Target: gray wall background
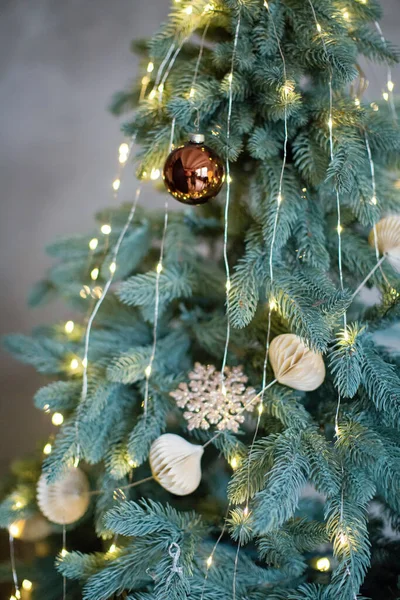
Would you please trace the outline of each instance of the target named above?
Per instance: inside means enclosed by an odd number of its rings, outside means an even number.
[[[0,334],[16,331],[28,333],[32,326],[70,317],[64,307],[57,305],[31,311],[26,308],[26,296],[33,283],[41,278],[50,261],[44,254],[44,246],[57,237],[85,231],[91,228],[94,211],[111,203],[110,183],[115,173],[117,150],[121,137],[117,120],[106,112],[110,96],[137,75],[137,62],[129,50],[131,38],[150,36],[168,13],[169,0],[1,0],[0,11],[0,245],[1,290],[0,295]],[[20,364],[2,352],[0,366],[0,470],[5,468],[11,459],[32,450],[51,430],[50,418],[32,407],[32,395],[42,382],[31,368]],[[400,43],[400,0],[382,0],[386,15],[382,25],[386,37]],[[371,100],[381,94],[385,83],[385,69],[370,65],[365,69],[371,84],[368,94]],[[393,77],[400,90],[400,72],[396,69]],[[146,197],[158,203],[155,193]]]

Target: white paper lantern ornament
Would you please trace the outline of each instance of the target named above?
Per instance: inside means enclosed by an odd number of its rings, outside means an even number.
[[[46,475],[42,473],[39,479],[37,489],[37,499],[39,507],[43,514],[52,522],[59,524],[65,525],[73,523],[80,519],[85,513],[89,505],[89,483],[86,475],[80,468],[70,468],[61,478],[53,483],[46,482]]]
[[[192,444],[176,434],[163,434],[153,442],[150,451],[149,460],[152,473],[156,481],[170,493],[180,496],[188,495],[195,491],[199,485],[201,480],[201,460],[204,450],[202,446]]]
[[[300,391],[312,391],[318,388],[324,381],[326,372],[324,363],[321,354],[314,352],[305,346],[300,337],[293,334],[283,334],[274,338],[270,344],[269,353],[270,362],[276,378],[279,383]]]
[[[377,244],[379,252],[387,255],[387,260],[396,271],[400,273],[400,215],[394,215],[381,219],[376,225],[376,230]],[[371,246],[375,246],[375,233],[373,229],[369,235],[369,242]]]

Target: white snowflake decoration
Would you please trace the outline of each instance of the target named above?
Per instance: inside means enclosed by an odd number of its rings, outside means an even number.
[[[188,430],[198,428],[206,430],[212,425],[217,425],[218,430],[229,430],[237,433],[240,424],[244,421],[244,410],[252,412],[254,405],[251,401],[256,395],[254,388],[245,386],[248,380],[241,367],[225,368],[225,375],[223,381],[221,372],[216,370],[216,366],[210,365],[206,366],[196,363],[194,369],[189,375],[189,383],[180,383],[178,389],[169,394],[176,400],[178,407],[185,409],[184,417],[188,422]]]

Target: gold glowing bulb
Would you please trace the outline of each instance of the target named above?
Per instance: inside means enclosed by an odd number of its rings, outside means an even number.
[[[112,186],[114,190],[114,191],[118,191],[120,187],[121,182],[118,178],[113,181]]]
[[[389,80],[387,83],[387,87],[390,93],[391,92],[394,90],[395,85],[393,81]]]
[[[150,377],[152,368],[151,365],[148,365],[145,370],[145,374],[148,379]]]
[[[82,361],[82,365],[85,369],[87,367],[88,363],[88,359],[86,358],[85,357]]]
[[[93,269],[90,274],[92,280],[97,280],[97,279],[99,275],[99,267],[98,269],[97,267]]]
[[[66,322],[64,328],[66,333],[69,334],[73,332],[75,325],[73,321],[71,320]]]
[[[343,13],[343,18],[348,21],[350,18],[350,13],[346,10],[344,10]]]
[[[92,238],[89,243],[89,249],[93,251],[97,248],[98,244],[98,239],[96,238]]]
[[[243,511],[243,514],[246,518],[249,514],[249,508],[247,504]]]
[[[228,76],[228,80],[231,84],[233,80],[233,73],[231,72]]]
[[[332,130],[333,124],[333,120],[330,118],[329,118],[327,123],[330,130],[331,128]]]
[[[128,154],[129,152],[129,145],[125,142],[123,142],[119,147],[119,153],[122,154]]]
[[[193,98],[195,95],[195,90],[193,87],[190,89],[189,98]]]
[[[359,98],[355,98],[354,101],[355,104],[358,108],[360,105],[360,100]]]
[[[150,61],[147,66],[147,72],[149,73],[153,72],[154,68],[154,63],[151,61]]]
[[[263,405],[261,402],[258,407],[258,412],[260,416],[263,412],[264,408],[263,409]]]
[[[109,549],[109,553],[113,553],[115,552],[117,547],[115,546],[117,545],[113,543],[110,547]]]
[[[283,199],[281,194],[279,193],[277,197],[277,201],[278,205],[280,205],[282,201],[282,199]]]
[[[137,464],[134,460],[130,459],[129,458],[128,463],[131,468],[135,468],[137,465]]]
[[[49,411],[50,413],[50,408],[49,404],[45,404],[43,407],[44,412],[48,413]]]
[[[211,567],[213,560],[213,558],[211,554],[207,559],[206,563],[208,568]]]
[[[43,454],[47,455],[51,454],[52,449],[52,445],[49,443],[48,443],[44,446],[43,450]]]
[[[33,590],[32,589],[33,585],[31,581],[27,579],[24,579],[22,582],[22,588],[27,591]]]
[[[379,111],[379,107],[377,103],[373,102],[374,103],[370,103],[372,104],[370,105],[374,112],[375,110],[375,112]]]
[[[383,95],[384,100],[387,101],[389,100],[389,94],[387,92],[383,92],[382,97]]]
[[[101,232],[105,235],[109,235],[111,232],[111,226],[108,224],[103,224],[101,227]]]
[[[18,539],[21,534],[22,529],[21,525],[21,521],[13,523],[12,523],[9,528],[9,532],[12,537]]]
[[[150,179],[155,181],[156,180],[159,178],[161,173],[159,169],[157,168],[153,168],[151,171],[150,175]]]
[[[70,363],[70,366],[71,370],[75,370],[78,369],[79,365],[79,362],[77,358],[73,358]]]
[[[154,89],[150,92],[149,97],[149,99],[152,100],[156,97],[156,92]]]
[[[128,154],[120,154],[118,159],[120,164],[125,164],[127,162],[128,158]]]
[[[162,272],[163,268],[163,266],[161,262],[160,262],[157,264],[156,271],[159,275]]]
[[[377,203],[377,199],[375,195],[371,198],[371,204],[376,205]]]
[[[109,267],[109,269],[111,273],[115,273],[116,269],[116,263],[114,262],[112,262]]]
[[[316,26],[318,33],[321,33],[322,32],[322,28],[320,24],[318,22]]]
[[[231,282],[229,278],[226,282],[225,288],[226,286],[226,290],[228,293],[231,289]]]
[[[185,13],[189,15],[191,15],[193,11],[193,7],[191,6],[187,6],[184,10]]]
[[[62,425],[63,421],[64,423],[64,418],[62,414],[58,412],[55,412],[52,417],[52,421],[53,425],[58,426]]]
[[[233,470],[236,470],[238,466],[238,461],[236,457],[233,457],[230,462],[230,464]]]
[[[64,547],[61,551],[61,557],[63,557],[64,558],[68,553],[66,549]]]
[[[329,571],[331,564],[330,565],[330,561],[327,557],[323,557],[319,559],[318,559],[316,563],[316,569],[322,572],[326,572]]]
[[[337,226],[337,231],[339,235],[343,232],[343,227],[340,225]]]

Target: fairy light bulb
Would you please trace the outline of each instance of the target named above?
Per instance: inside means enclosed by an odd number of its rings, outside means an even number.
[[[390,93],[391,92],[394,90],[395,85],[393,81],[389,80],[387,83],[387,87]]]
[[[150,81],[150,79],[147,75],[142,78],[141,82],[143,86],[147,86]]]
[[[279,206],[282,202],[282,198],[283,199],[281,194],[279,193],[277,197],[277,202]]]
[[[184,11],[187,15],[191,15],[193,11],[193,7],[192,6],[189,6],[185,7]]]
[[[231,72],[228,76],[228,80],[231,84],[233,80],[233,73]]]
[[[371,204],[376,205],[377,205],[377,197],[374,195],[371,199]]]
[[[271,299],[269,303],[269,307],[271,311],[273,311],[277,309],[277,303],[275,299]]]
[[[112,262],[109,267],[110,272],[113,274],[115,273],[116,269],[116,263],[114,262]]]
[[[66,322],[64,328],[66,333],[69,334],[73,332],[75,325],[73,321],[71,320]]]
[[[65,555],[66,557],[68,553],[66,549],[64,548],[63,548],[60,553],[61,557],[64,558],[65,558]]]
[[[43,454],[47,455],[51,454],[52,448],[52,447],[51,443],[47,443],[44,447],[43,450]]]
[[[338,225],[337,227],[337,231],[339,235],[343,232],[343,228],[342,225]]]
[[[343,12],[343,17],[347,22],[350,18],[350,14],[348,10],[344,9]]]
[[[115,552],[117,548],[115,543],[113,543],[110,547],[108,552],[111,553],[115,553]]]
[[[79,365],[79,362],[77,358],[73,358],[70,363],[70,369],[74,371],[74,370],[78,369]]]
[[[193,98],[195,95],[195,89],[192,87],[190,90],[189,94],[189,98]]]
[[[384,100],[387,101],[389,100],[389,94],[387,92],[383,92],[383,94],[382,95]]]
[[[145,370],[144,373],[145,371],[145,375],[148,379],[150,377],[152,368],[151,365],[148,365]]]
[[[98,239],[96,238],[92,238],[89,242],[89,249],[93,251],[96,250],[96,249],[98,245]]]
[[[113,181],[112,186],[114,191],[118,191],[120,187],[121,182],[118,178]]]
[[[153,72],[154,68],[154,63],[151,61],[150,61],[147,66],[147,72],[149,73]]]
[[[154,181],[158,179],[159,178],[161,173],[159,169],[157,168],[152,168],[150,175],[150,179]]]
[[[249,514],[249,508],[247,504],[243,511],[243,514],[246,518]]]
[[[377,103],[373,102],[370,105],[373,111],[377,112],[378,110],[379,112],[379,107]]]
[[[56,426],[60,426],[64,422],[64,418],[62,414],[58,412],[55,412],[52,417],[52,424]]]
[[[233,457],[230,462],[230,465],[234,471],[235,470],[238,468],[238,461],[237,457]]]
[[[87,367],[88,363],[88,359],[85,357],[82,361],[82,365],[85,369]]]
[[[43,407],[44,412],[48,413],[49,411],[50,413],[50,408],[49,404],[45,404]]]
[[[150,92],[149,97],[149,99],[152,100],[156,97],[156,92],[154,89]]]
[[[101,233],[105,234],[103,235],[108,235],[110,234],[112,230],[110,225],[108,224],[103,224],[101,227]]]
[[[212,564],[213,560],[213,558],[211,554],[207,559],[206,563],[208,568],[210,568]]]
[[[227,279],[225,287],[226,287],[226,291],[229,292],[231,289],[231,280],[229,279]]]
[[[316,26],[318,33],[321,33],[322,32],[322,28],[320,24],[318,22]]]
[[[156,271],[159,275],[162,272],[163,268],[163,266],[161,262],[160,262],[157,264]]]
[[[12,537],[18,539],[21,534],[21,528],[20,524],[16,522],[17,523],[12,523],[9,528],[9,532]]]
[[[355,98],[354,101],[355,106],[359,107],[360,105],[360,100],[359,98]]]
[[[26,579],[25,578],[22,582],[22,588],[26,591],[31,591],[33,586],[33,584],[30,580]]]
[[[127,154],[129,151],[129,145],[125,142],[124,142],[120,144],[119,149],[119,153],[122,154]]]
[[[258,411],[259,415],[262,415],[264,408],[262,403],[260,403],[258,407]]]
[[[325,572],[329,571],[331,565],[330,560],[326,557],[321,557],[323,558],[319,558],[316,562],[316,568],[321,572]]]
[[[93,269],[90,274],[92,280],[97,280],[97,279],[99,275],[99,267],[98,269],[97,267]]]
[[[164,90],[164,84],[162,83],[157,87],[159,88],[157,88],[160,94],[162,94]]]
[[[331,130],[333,126],[333,122],[332,118],[329,118],[327,124],[328,124],[328,128]]]

